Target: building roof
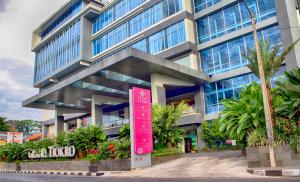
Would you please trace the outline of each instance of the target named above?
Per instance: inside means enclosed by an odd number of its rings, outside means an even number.
[[[32,141],[40,139],[42,136],[42,134],[41,133],[37,133],[32,135],[31,135],[25,138],[26,141]]]

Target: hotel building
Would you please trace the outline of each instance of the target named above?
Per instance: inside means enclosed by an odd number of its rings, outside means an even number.
[[[235,98],[243,86],[257,79],[246,66],[248,61],[243,58],[242,53],[246,53],[248,48],[254,48],[254,42],[250,17],[245,5],[242,0],[99,0],[70,0],[33,31],[32,42],[32,50],[35,54],[35,64],[33,86],[39,89],[39,93],[24,101],[22,106],[45,110],[45,120],[43,124],[43,137],[52,137],[63,131],[68,132],[76,128],[92,125],[102,125],[109,136],[114,137],[118,135],[119,130],[122,125],[128,123],[129,113],[129,88],[136,87],[151,89],[153,104],[163,104],[178,103],[183,100],[189,105],[189,110],[182,115],[179,124],[186,132],[186,138],[194,147],[199,148],[204,147],[201,138],[201,125],[203,121],[216,119],[222,108],[221,100],[225,98]],[[260,40],[269,41],[271,45],[280,44],[285,47],[300,37],[299,20],[299,0],[245,0],[257,19],[257,26]],[[278,74],[285,70],[290,70],[300,66],[300,46],[297,46],[291,53]]]

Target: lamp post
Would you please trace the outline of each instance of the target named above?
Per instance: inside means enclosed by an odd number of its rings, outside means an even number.
[[[270,96],[267,87],[264,70],[262,58],[260,50],[259,43],[258,35],[256,27],[256,18],[254,14],[251,11],[246,2],[246,0],[243,0],[244,3],[250,15],[251,20],[252,24],[254,39],[255,43],[255,47],[257,55],[257,59],[261,84],[263,97],[264,109],[267,131],[269,147],[269,148],[271,167],[276,167],[276,163],[274,150],[273,146],[274,142],[273,123],[272,122],[274,119],[270,109],[270,102],[269,104]]]

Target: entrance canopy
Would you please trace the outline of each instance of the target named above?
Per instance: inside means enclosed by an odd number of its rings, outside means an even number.
[[[91,103],[92,95],[101,95],[115,98],[128,99],[129,95],[128,90],[133,87],[150,88],[151,86],[151,75],[155,73],[164,75],[184,81],[191,82],[198,84],[208,80],[208,76],[204,74],[173,62],[132,48],[128,48],[98,62],[94,62],[87,68],[75,74],[60,80],[59,82],[41,90],[41,92],[26,100],[22,103],[23,107],[26,107],[52,110],[58,107],[83,110],[87,111],[91,111]],[[103,105],[116,105],[121,103],[112,103],[108,102]]]

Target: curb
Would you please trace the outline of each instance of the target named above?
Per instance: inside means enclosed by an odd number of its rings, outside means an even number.
[[[52,175],[57,175],[74,176],[102,176],[105,174],[102,172],[97,172],[93,173],[87,172],[81,172],[65,171],[20,171],[10,170],[6,170],[4,171],[0,171],[0,173],[8,173],[25,174],[35,174]]]
[[[300,177],[300,169],[248,169],[247,172],[254,175],[263,176],[278,176],[295,177]]]

